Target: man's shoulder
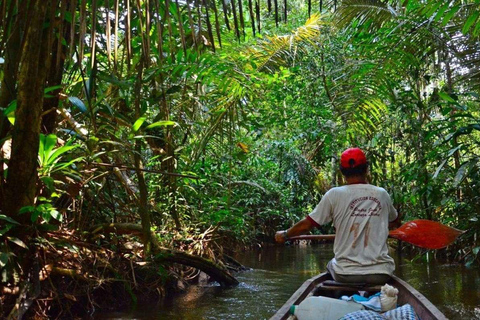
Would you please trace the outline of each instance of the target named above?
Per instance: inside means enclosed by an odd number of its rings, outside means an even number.
[[[374,185],[368,185],[372,188],[377,189],[377,190],[387,192],[385,191],[387,190],[382,187]]]
[[[331,188],[326,194],[330,193],[332,196],[333,194],[350,193],[355,192],[355,190],[358,190],[358,192],[363,192],[367,190],[373,191],[379,193],[383,193],[388,194],[388,192],[382,187],[370,184],[358,184],[354,185],[347,185],[335,187]]]

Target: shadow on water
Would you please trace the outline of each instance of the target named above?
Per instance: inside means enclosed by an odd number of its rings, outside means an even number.
[[[298,288],[306,280],[323,271],[326,264],[333,256],[332,244],[306,246],[274,247],[243,253],[236,257],[241,263],[253,269],[235,275],[240,282],[238,288],[224,289],[215,284],[203,287],[192,287],[184,294],[173,299],[163,301],[157,305],[138,305],[137,309],[126,313],[99,314],[94,319],[217,319],[268,319]],[[457,265],[442,265],[423,259],[410,260],[396,257],[397,267],[396,274],[420,291],[450,319],[480,319],[480,268],[470,269]]]

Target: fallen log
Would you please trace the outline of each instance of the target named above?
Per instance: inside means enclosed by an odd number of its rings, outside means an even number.
[[[156,236],[153,231],[151,236],[153,244],[153,260],[157,262],[165,262],[176,263],[192,267],[201,270],[210,276],[213,280],[217,281],[220,285],[229,287],[238,285],[239,283],[229,272],[225,267],[211,260],[181,251],[165,248],[160,245],[157,240]],[[137,224],[125,223],[111,223],[94,226],[91,229],[92,238],[101,231],[106,232],[120,234],[130,234],[140,236],[142,236],[142,226]]]

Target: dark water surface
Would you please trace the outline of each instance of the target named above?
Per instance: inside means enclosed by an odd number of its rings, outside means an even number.
[[[238,287],[230,289],[223,289],[214,284],[204,287],[192,287],[188,292],[173,300],[168,300],[156,305],[138,305],[136,309],[129,312],[102,314],[98,314],[94,319],[184,319],[188,320],[199,319],[268,319],[298,288],[307,279],[323,271],[326,264],[333,256],[332,245],[324,245],[277,247],[271,247],[239,254],[236,258],[251,270],[235,275],[240,282]],[[412,260],[396,257],[396,275],[405,280],[422,293],[450,319],[480,319],[480,268],[466,268],[460,265],[442,265],[435,262],[431,256],[428,262],[426,257]]]

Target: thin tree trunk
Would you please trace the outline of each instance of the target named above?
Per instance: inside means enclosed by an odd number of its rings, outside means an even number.
[[[261,24],[260,7],[260,1],[258,0],[255,1],[256,13],[258,29],[258,33],[261,33]]]
[[[53,43],[51,49],[52,55],[48,57],[47,67],[49,70],[46,81],[46,86],[50,87],[61,85],[66,56],[67,54],[67,48],[62,42],[69,43],[66,40],[70,32],[71,27],[69,23],[65,23],[64,19],[60,19],[59,25],[57,29],[59,37],[54,37]],[[53,133],[57,125],[57,112],[54,111],[58,107],[59,103],[58,93],[63,89],[59,88],[54,90],[50,93],[53,97],[44,100],[43,111],[44,116],[42,118],[41,131],[46,134]],[[67,1],[61,1],[63,16],[67,9]]]
[[[189,0],[186,0],[187,11],[188,15],[189,23],[193,44],[194,45],[197,52],[197,55],[199,55],[199,48],[196,33],[193,21],[190,2]]]
[[[234,26],[236,35],[238,40],[240,40],[240,35],[238,23],[235,2],[234,0],[231,0],[231,4],[234,20]]]
[[[225,1],[227,0],[222,0],[222,4],[224,17],[226,26],[229,31],[231,30],[228,18],[228,11],[227,6]]]
[[[197,4],[198,4],[197,8],[198,22],[198,36],[201,37],[202,37],[202,19],[201,4],[202,4],[201,0],[199,0]]]
[[[214,40],[212,27],[210,19],[209,8],[207,1],[208,0],[203,0],[204,5],[205,9],[206,16],[207,30],[209,38],[210,41],[212,46],[213,52],[215,52],[216,51],[215,44]]]
[[[143,20],[143,12],[142,14],[143,9],[141,5],[140,0],[136,0],[137,13],[137,17],[138,25],[139,30],[138,30],[142,40],[142,46],[143,60],[146,66],[147,64],[148,66],[149,53],[147,43],[147,39],[146,39],[149,35],[147,34],[145,30],[145,26]],[[133,12],[133,7],[132,10]]]
[[[453,95],[453,85],[452,72],[450,64],[450,59],[449,54],[446,48],[444,50],[444,58],[446,73],[447,83],[447,91],[449,95]],[[460,151],[456,150],[453,155],[454,161],[455,171],[458,172],[460,165]],[[456,198],[457,202],[460,202],[462,197],[461,190],[459,186],[457,186],[456,191]],[[452,140],[452,148],[456,148],[458,145],[458,136],[454,136]],[[455,108],[450,113],[452,120],[455,113]],[[453,130],[455,131],[457,130],[457,126],[453,124]]]
[[[90,47],[91,45],[91,54],[90,56],[91,66],[92,70],[95,64],[96,56],[96,35],[97,15],[97,0],[91,0],[92,2],[92,20],[90,40],[91,42]]]
[[[155,2],[156,18],[157,38],[158,36],[157,43],[157,47],[159,58],[160,66],[162,66],[164,57],[163,56],[164,52],[163,51],[163,29],[164,29],[160,14],[160,8],[158,2],[159,1],[154,1]]]
[[[121,0],[115,0],[115,20],[114,35],[115,33],[114,40],[114,68],[115,74],[118,70],[118,37],[119,31],[118,33],[119,27],[119,1]]]
[[[138,138],[135,143],[135,148],[134,159],[140,197],[139,196],[138,209],[139,215],[140,215],[143,233],[144,247],[144,252],[145,256],[149,256],[152,248],[151,227],[151,219],[148,207],[148,191],[143,170],[142,158],[141,160],[142,148],[141,142]],[[141,90],[143,75],[143,61],[142,59],[138,65],[137,76],[135,87],[135,113],[137,120],[141,115]]]
[[[250,20],[251,20],[253,36],[255,37],[256,32],[255,29],[256,28],[255,21],[254,13],[253,9],[252,0],[248,0],[249,11],[250,15]]]
[[[242,29],[242,33],[244,38],[245,38],[245,23],[243,13],[243,7],[242,0],[238,0],[239,8],[239,13],[240,25]]]
[[[278,27],[279,18],[278,15],[278,0],[274,0],[275,15],[275,19],[276,27]]]
[[[179,30],[180,32],[182,46],[185,56],[187,55],[187,51],[185,38],[185,34],[183,25],[183,21],[181,13],[180,6],[178,0],[175,0],[175,2],[177,9]]]
[[[220,25],[218,11],[215,0],[212,0],[212,2],[215,18],[215,24],[217,37],[219,44],[220,48],[222,47]]]
[[[86,0],[81,0],[80,11],[80,26],[79,39],[78,58],[79,62],[80,66],[83,60],[84,50],[85,41],[86,27],[87,24],[86,19]]]

